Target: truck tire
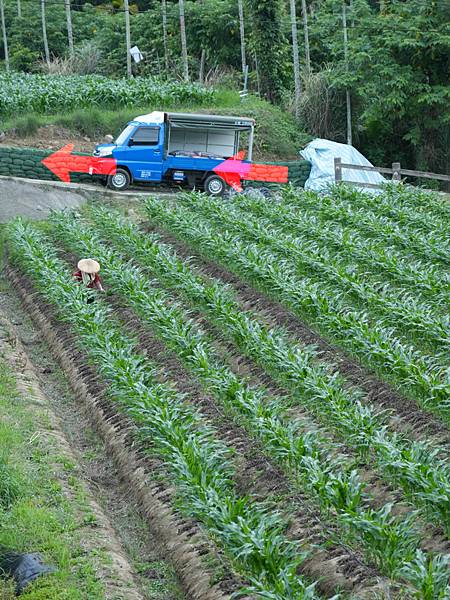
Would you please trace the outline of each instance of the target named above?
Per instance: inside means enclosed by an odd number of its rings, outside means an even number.
[[[225,192],[227,187],[225,182],[222,178],[217,175],[211,175],[206,178],[204,185],[204,189],[207,194],[211,196],[222,196]]]
[[[121,168],[117,168],[115,174],[109,175],[107,181],[107,185],[110,189],[118,191],[122,191],[126,190],[129,186],[131,182],[131,178],[129,172],[125,169]]]

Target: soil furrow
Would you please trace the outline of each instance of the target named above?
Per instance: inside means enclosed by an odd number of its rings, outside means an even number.
[[[374,589],[386,589],[389,584],[374,568],[366,565],[363,558],[356,552],[339,543],[328,545],[326,549],[313,548],[329,539],[339,539],[339,530],[313,507],[310,499],[297,490],[293,491],[292,486],[281,470],[263,455],[263,449],[257,440],[249,439],[248,434],[243,428],[236,425],[223,413],[212,398],[203,391],[201,387],[181,362],[142,322],[130,309],[122,306],[121,302],[110,297],[111,304],[132,333],[138,337],[139,349],[160,365],[165,377],[161,380],[175,381],[179,390],[187,395],[187,399],[198,407],[205,418],[214,425],[221,440],[236,449],[237,465],[236,482],[240,491],[259,500],[265,500],[275,496],[277,508],[282,511],[284,506],[292,520],[288,531],[289,537],[301,543],[304,548],[311,552],[311,556],[301,569],[311,579],[321,579],[318,585],[323,594],[332,595],[338,587],[353,593],[357,592],[359,598],[369,597]]]
[[[362,401],[372,405],[377,409],[387,411],[389,423],[394,429],[417,441],[432,441],[447,457],[450,450],[450,428],[430,414],[419,408],[414,401],[402,395],[388,383],[382,380],[339,348],[332,345],[282,305],[259,292],[230,272],[218,265],[205,259],[195,250],[182,241],[158,227],[147,226],[145,230],[157,232],[165,243],[172,245],[181,258],[190,258],[195,261],[193,265],[199,273],[207,277],[219,279],[228,284],[233,288],[244,309],[256,311],[266,325],[282,327],[294,339],[305,345],[313,345],[317,350],[321,360],[335,366],[349,384],[359,387],[364,393]]]
[[[189,397],[194,399],[197,404],[203,397],[202,411],[211,421],[215,413],[220,415],[220,408],[212,397],[205,397],[201,386],[178,359],[174,353],[165,349],[164,343],[160,341],[132,310],[125,306],[119,298],[108,296],[110,302],[134,333],[138,335],[142,352],[152,348],[151,358],[155,359],[154,349],[158,347],[159,364],[163,365],[167,373],[167,364],[176,365],[170,378],[173,381],[189,382]],[[399,488],[386,483],[377,472],[366,465],[358,464],[358,471],[365,484],[372,508],[377,509],[389,502],[394,504],[392,514],[400,515],[410,513],[412,509],[411,505],[404,501],[402,492]],[[232,344],[222,344],[215,339],[215,348],[225,364],[229,364],[231,358],[231,369],[243,377],[250,375],[253,384],[266,389],[269,395],[283,396],[287,391],[275,386],[268,377],[265,385],[264,372],[251,361],[239,355],[234,355],[236,350]],[[421,523],[421,532],[422,548],[428,551],[447,553],[450,549],[450,542],[434,527],[428,523]],[[303,430],[322,430],[301,407],[288,410],[290,415],[301,420]],[[351,448],[340,446],[337,451],[345,457],[357,462],[357,458]],[[240,452],[245,446],[243,442],[248,435],[240,428],[241,443],[233,442]],[[218,333],[202,318],[202,327],[213,335]],[[269,459],[263,459],[270,469],[274,468],[279,471],[279,477],[283,472],[277,467],[272,467]],[[214,423],[223,438],[220,420],[218,424]],[[255,446],[263,454],[262,445],[255,441]],[[191,318],[195,318],[195,313],[190,311]],[[206,398],[208,410],[204,410]],[[246,488],[242,493],[251,493]],[[329,453],[334,453],[330,447]],[[229,428],[229,422],[225,425]]]
[[[66,327],[55,318],[53,308],[42,300],[26,277],[7,266],[6,275],[19,295],[27,311],[41,331],[55,358],[62,368],[77,396],[85,406],[91,417],[92,422],[114,460],[120,476],[128,485],[153,535],[159,540],[168,560],[172,563],[189,598],[197,600],[229,600],[229,594],[238,590],[244,582],[228,573],[216,583],[212,584],[216,575],[207,568],[201,556],[207,553],[208,559],[223,569],[225,565],[206,538],[197,524],[176,514],[172,508],[173,490],[165,481],[164,471],[160,462],[151,458],[136,442],[135,428],[128,418],[118,412],[105,393],[105,388],[94,369],[87,364],[87,360]]]

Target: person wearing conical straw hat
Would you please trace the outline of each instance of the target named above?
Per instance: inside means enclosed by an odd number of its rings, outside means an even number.
[[[100,268],[100,264],[96,260],[89,258],[79,260],[77,266],[78,270],[73,273],[73,276],[78,280],[84,284],[87,288],[94,289],[94,288],[102,292],[105,291],[102,285],[102,282],[99,275]]]

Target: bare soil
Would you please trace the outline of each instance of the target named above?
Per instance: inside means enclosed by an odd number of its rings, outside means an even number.
[[[0,146],[27,148],[33,148],[47,150],[56,150],[70,143],[74,143],[74,152],[92,153],[98,141],[94,141],[87,137],[69,130],[61,126],[53,125],[48,125],[37,128],[36,133],[24,137],[13,131],[4,132],[1,137],[0,142]]]

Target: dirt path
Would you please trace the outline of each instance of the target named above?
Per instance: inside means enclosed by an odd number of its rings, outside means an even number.
[[[58,452],[76,466],[76,474],[83,483],[92,513],[95,517],[95,526],[86,525],[82,532],[85,542],[86,551],[102,551],[109,559],[99,564],[99,575],[106,588],[106,599],[111,600],[179,600],[184,598],[173,569],[170,564],[164,561],[159,540],[150,535],[137,506],[130,497],[128,488],[120,479],[117,469],[69,387],[69,383],[52,356],[40,333],[24,312],[17,297],[8,284],[2,279],[0,290],[0,343],[2,351],[16,374],[18,384],[29,405],[29,410],[35,412],[40,435],[49,439],[49,443],[57,444]],[[65,493],[70,501],[71,488],[60,478]],[[38,419],[38,411],[45,412],[47,422]]]

